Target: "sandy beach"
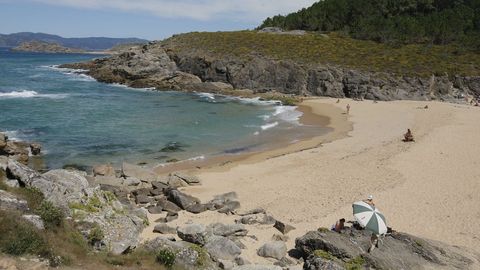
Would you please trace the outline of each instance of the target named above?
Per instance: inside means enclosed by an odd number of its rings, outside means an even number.
[[[191,170],[204,181],[201,186],[185,188],[186,192],[206,201],[218,194],[233,191],[237,192],[243,210],[261,207],[278,219],[297,228],[289,233],[288,247],[293,249],[295,238],[320,227],[329,227],[341,217],[352,220],[351,203],[363,199],[372,194],[377,207],[386,215],[389,226],[396,230],[468,248],[480,253],[480,235],[479,231],[480,213],[480,168],[477,156],[480,151],[480,108],[439,102],[398,101],[390,102],[354,101],[345,99],[336,104],[336,99],[311,99],[303,102],[301,110],[309,110],[314,114],[328,117],[328,126],[334,129],[330,134],[257,155],[223,166]],[[247,250],[245,256],[253,261],[265,260],[255,256],[255,250],[265,241],[269,240],[276,231],[270,226],[249,226],[250,232],[258,237],[259,241],[246,242]],[[211,212],[206,212],[199,215],[184,213],[172,225],[184,223],[189,220],[206,224],[217,222],[234,222],[233,217]],[[417,141],[405,144],[402,136],[410,127]],[[155,237],[147,227],[143,236],[147,239]],[[350,115],[346,115],[344,110],[348,102],[351,106]],[[152,228],[155,224],[156,216],[151,216]],[[313,119],[302,119],[307,122]]]

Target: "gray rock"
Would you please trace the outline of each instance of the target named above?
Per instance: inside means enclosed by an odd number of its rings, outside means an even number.
[[[274,258],[278,260],[282,259],[287,253],[287,248],[285,242],[281,241],[272,241],[266,243],[258,249],[257,254],[258,255],[262,257],[269,257]]]
[[[178,214],[174,213],[167,213],[167,216],[165,217],[160,218],[155,221],[156,222],[158,222],[167,223],[176,219],[178,219]]]
[[[234,265],[235,264],[231,261],[225,260],[218,260],[218,264],[220,268],[221,269],[228,270],[233,269]]]
[[[126,177],[123,181],[123,185],[130,186],[138,186],[141,182],[140,180],[134,177]]]
[[[157,205],[163,208],[163,210],[173,214],[175,214],[182,210],[181,208],[174,203],[171,202],[165,199],[162,199],[157,201]]]
[[[162,191],[171,187],[167,184],[163,182],[158,181],[154,181],[151,183],[153,188],[156,189],[162,190]]]
[[[243,224],[228,224],[228,225],[220,223],[215,223],[210,225],[207,227],[211,230],[214,235],[227,237],[232,235],[239,236],[243,236],[247,235],[248,232]]]
[[[160,196],[165,197],[165,195],[164,195],[162,190],[160,189],[151,189],[150,191],[150,195],[153,196]]]
[[[256,209],[246,210],[248,211],[236,210],[235,213],[236,215],[243,216],[257,214],[264,214],[267,212],[262,208],[254,208]]]
[[[152,205],[148,207],[147,208],[148,212],[151,214],[158,214],[162,213],[163,209],[161,206],[156,205]]]
[[[251,215],[246,215],[241,217],[240,219],[236,220],[236,222],[243,224],[247,224],[251,225],[254,224],[271,225],[275,224],[276,220],[271,216],[266,214],[253,214]]]
[[[306,261],[304,264],[303,269],[306,270],[344,270],[345,268],[337,262],[329,260],[324,259],[320,257],[312,256],[310,256]]]
[[[213,259],[216,260],[220,259],[223,260],[228,260],[232,261],[236,257],[241,254],[241,249],[232,241],[225,237],[219,236],[213,236],[207,242],[204,247],[208,252]]]
[[[41,152],[42,146],[38,143],[31,143],[30,146],[30,150],[32,154],[33,155],[35,156],[40,154]]]
[[[45,228],[44,223],[40,216],[36,215],[22,215],[22,219],[23,218],[32,224],[38,229],[40,230],[44,230]]]
[[[169,248],[173,250],[177,250],[189,247],[190,245],[189,243],[181,241],[175,241],[175,238],[170,236],[165,236],[161,235],[163,236],[159,236],[152,240],[145,242],[143,245],[144,248],[149,251],[155,251],[155,252],[159,250]]]
[[[135,199],[136,204],[146,204],[150,203],[154,201],[153,199],[145,195],[140,194],[136,196]]]
[[[124,179],[122,178],[117,178],[114,176],[101,176],[99,175],[95,177],[93,182],[96,184],[101,185],[106,185],[120,188],[122,187],[124,183]]]
[[[20,185],[18,181],[19,180],[11,179],[7,179],[5,182],[6,185],[12,188],[18,188]]]
[[[272,240],[275,241],[280,241],[287,242],[289,238],[289,237],[283,234],[279,235],[280,234],[275,234],[272,236]]]
[[[187,225],[177,228],[177,233],[180,238],[185,241],[192,243],[198,244],[203,246],[206,242],[207,231],[205,226],[201,224],[187,224]]]
[[[169,187],[174,188],[187,187],[190,185],[182,179],[178,177],[173,175],[169,175],[167,179],[167,184],[168,182]]]
[[[185,210],[192,213],[197,214],[204,212],[207,210],[207,206],[203,204],[198,203],[193,205],[188,206]]]
[[[232,269],[235,270],[282,270],[282,268],[278,266],[272,265],[261,265],[253,264],[249,264],[247,265],[237,266]]]
[[[8,158],[5,156],[1,156],[0,154],[0,171],[6,172],[8,165]]]
[[[122,164],[122,175],[126,178],[131,177],[141,180],[139,181],[149,182],[156,181],[157,177],[157,175],[152,171],[148,169],[143,168],[143,167],[131,164],[125,162],[123,163]]]
[[[28,205],[26,201],[18,199],[16,196],[10,193],[3,190],[0,190],[0,209],[3,210],[12,210],[27,211],[28,209]]]
[[[175,234],[177,229],[169,226],[164,223],[163,223],[155,226],[153,232],[157,233],[166,234]]]
[[[274,225],[274,229],[275,228],[281,232],[282,234],[286,234],[292,230],[293,230],[296,228],[290,225],[289,225],[277,220]]]
[[[235,263],[239,266],[251,264],[249,261],[241,256],[237,256],[235,259]]]
[[[111,164],[103,164],[101,165],[97,165],[93,167],[93,175],[96,176],[103,176],[114,177],[116,176],[115,171],[115,170]]]
[[[464,269],[469,267],[473,263],[471,253],[458,247],[453,247],[449,245],[415,237],[410,235],[396,232],[393,234],[384,238],[380,243],[379,248],[374,249],[371,253],[366,253],[370,245],[370,239],[371,233],[365,230],[359,231],[348,227],[345,232],[340,234],[329,231],[312,231],[301,237],[296,239],[296,249],[304,254],[304,258],[308,258],[305,265],[318,265],[323,262],[311,255],[316,250],[324,250],[339,260],[346,261],[362,256],[369,267],[376,269],[410,269],[429,268],[434,269],[439,267],[446,268],[455,268]]]
[[[168,194],[168,199],[172,202],[174,203],[181,208],[185,210],[186,209],[190,206],[200,203],[199,199],[181,192],[177,190],[171,190]]]
[[[4,149],[6,147],[7,143],[7,138],[5,134],[4,133],[0,133],[0,149]]]
[[[187,183],[187,184],[192,185],[200,185],[201,183],[200,179],[199,178],[195,176],[191,176],[181,173],[177,173],[179,172],[173,174],[173,176],[175,176],[181,179]]]
[[[240,203],[237,201],[229,201],[222,205],[224,206],[217,211],[220,213],[229,214],[234,213],[235,210],[239,208],[240,208]]]

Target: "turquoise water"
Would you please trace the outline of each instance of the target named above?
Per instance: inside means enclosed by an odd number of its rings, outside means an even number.
[[[5,48],[0,48],[0,131],[6,131],[9,136],[14,139],[40,142],[44,148],[43,159],[49,168],[59,168],[66,164],[90,165],[108,162],[116,164],[123,161],[135,162],[162,163],[169,159],[200,159],[218,155],[233,154],[264,149],[275,143],[283,142],[288,143],[316,134],[326,132],[326,128],[302,126],[298,124],[299,112],[292,107],[284,107],[272,102],[263,102],[253,99],[243,99],[200,93],[186,93],[145,89],[135,89],[117,85],[111,85],[97,82],[91,78],[71,70],[56,68],[60,64],[88,60],[99,56],[88,55],[46,54],[11,52]],[[182,146],[181,151],[173,152],[161,152],[162,148],[171,143],[176,143]]]

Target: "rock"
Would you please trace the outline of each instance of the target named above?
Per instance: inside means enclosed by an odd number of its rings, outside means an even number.
[[[230,261],[226,260],[218,260],[218,264],[220,268],[221,269],[228,270],[233,269],[234,265],[234,263]]]
[[[96,176],[104,176],[115,177],[116,175],[115,170],[111,164],[104,164],[100,165],[97,165],[93,167],[93,175]]]
[[[175,176],[181,179],[189,185],[200,185],[201,183],[201,182],[199,178],[195,176],[191,176],[184,174],[180,173],[176,172],[178,173],[174,173],[173,176]]]
[[[157,252],[159,250],[169,248],[167,249],[175,250],[179,250],[185,248],[186,248],[192,244],[190,244],[186,242],[183,242],[175,241],[175,238],[170,236],[165,236],[161,235],[163,236],[159,236],[152,240],[148,241],[143,244],[143,246],[146,250],[151,251]]]
[[[42,147],[41,146],[39,143],[31,143],[30,146],[30,150],[32,154],[32,155],[36,156],[34,155],[39,155],[41,152]]]
[[[246,210],[248,211],[236,210],[235,213],[236,215],[243,216],[251,215],[256,214],[264,214],[267,212],[262,208],[254,208],[256,209]]]
[[[153,232],[157,233],[166,234],[175,234],[177,232],[176,229],[176,228],[171,227],[163,223],[155,226]]]
[[[123,162],[125,163],[122,163],[122,175],[126,178],[131,177],[139,179],[141,181],[145,182],[149,182],[156,181],[157,177],[155,173],[152,171],[139,166],[127,163]]]
[[[160,206],[156,205],[150,205],[152,206],[147,207],[148,212],[151,214],[161,214],[163,210],[164,209]]]
[[[177,190],[171,190],[168,194],[168,199],[184,210],[193,205],[200,203],[200,200],[194,197],[181,192]]]
[[[23,218],[32,224],[38,229],[40,230],[44,230],[45,228],[43,221],[40,216],[36,215],[22,215],[22,219]]]
[[[282,268],[278,266],[272,265],[261,265],[249,264],[247,265],[237,266],[232,269],[235,270],[282,270]]]
[[[266,214],[254,214],[250,215],[246,215],[241,217],[240,219],[236,220],[237,223],[253,225],[251,224],[274,225],[276,221],[272,216]]]
[[[324,259],[320,257],[312,256],[310,256],[306,261],[304,264],[303,269],[306,270],[343,270],[346,268],[342,266],[337,262],[333,261]]]
[[[166,211],[170,213],[175,214],[182,210],[182,209],[175,204],[165,199],[161,200],[159,200],[157,201],[157,205],[162,207],[164,211]]]
[[[293,230],[296,228],[290,225],[289,225],[277,220],[274,225],[274,228],[278,229],[282,234],[286,234],[292,230]]]
[[[20,185],[18,181],[14,179],[7,179],[5,182],[6,185],[12,188],[16,188],[20,187]]]
[[[6,147],[7,143],[7,138],[4,133],[0,133],[0,149],[4,149]]]
[[[151,183],[153,188],[156,189],[162,190],[162,191],[171,187],[167,184],[159,181],[154,181]]]
[[[59,169],[60,170],[52,170],[45,173],[42,176],[55,183],[62,186],[66,188],[65,192],[69,192],[72,193],[77,192],[81,192],[89,186],[89,184],[83,173],[78,171],[75,171]],[[43,194],[46,195],[48,194]]]
[[[240,208],[240,203],[237,201],[229,201],[222,205],[224,206],[217,211],[220,213],[229,214],[234,213],[235,210],[239,208]]]
[[[152,189],[148,188],[139,188],[141,189],[136,189],[131,192],[132,195],[135,196],[142,195],[146,196],[150,196],[150,194]]]
[[[174,188],[187,187],[190,185],[182,179],[178,177],[171,175],[167,177],[167,182],[169,187]]]
[[[239,266],[251,264],[249,261],[241,256],[237,256],[235,259],[235,263]]]
[[[407,234],[396,232],[382,239],[379,248],[374,249],[371,253],[366,253],[370,245],[370,239],[371,233],[364,230],[359,231],[348,227],[345,232],[341,234],[329,231],[312,231],[301,237],[296,239],[296,243],[295,248],[303,254],[304,258],[307,258],[306,265],[319,265],[322,261],[311,256],[315,250],[322,250],[327,252],[337,259],[344,261],[349,261],[361,256],[364,260],[366,266],[376,269],[416,269],[423,268],[433,269],[441,267],[444,268],[455,268],[464,269],[473,263],[471,259],[471,254],[467,251],[457,247],[453,247],[449,245],[415,237]]]
[[[294,265],[295,263],[294,261],[286,257],[284,257],[274,263],[274,265],[280,266],[281,267],[285,269],[286,268],[289,266]]]
[[[237,256],[241,254],[241,249],[232,241],[225,237],[219,236],[215,236],[210,238],[204,247],[208,252],[214,260],[230,260],[228,261],[234,260]]]
[[[158,196],[165,197],[165,196],[162,190],[160,189],[151,189],[150,191],[150,195],[153,196]]]
[[[128,177],[123,180],[123,185],[128,186],[138,186],[141,182],[140,180],[134,177]]]
[[[269,257],[274,258],[278,260],[282,259],[287,253],[287,248],[285,242],[281,241],[272,241],[266,243],[258,249],[257,254],[258,255],[262,257]]]
[[[145,204],[152,203],[154,200],[151,198],[145,195],[140,194],[135,197],[135,203],[138,204]]]
[[[93,182],[96,184],[101,185],[105,185],[118,187],[122,187],[123,185],[124,179],[120,178],[116,178],[115,176],[99,176],[99,175],[95,177]]]
[[[192,243],[198,244],[203,246],[206,242],[206,234],[207,236],[206,228],[204,225],[200,224],[190,224],[177,228],[177,233],[180,238],[185,241]]]
[[[275,234],[272,236],[272,240],[275,241],[280,241],[287,242],[289,238],[288,236],[281,234],[282,235],[276,234]]]
[[[5,156],[1,156],[0,154],[0,171],[6,172],[8,165],[8,158]]]
[[[157,219],[155,222],[160,222],[167,223],[174,220],[178,218],[178,214],[174,213],[167,213],[167,216],[162,218]]]
[[[193,205],[188,206],[185,210],[192,213],[197,214],[201,213],[206,211],[207,209],[206,205],[198,203]]]
[[[215,223],[210,225],[207,227],[211,230],[214,235],[227,237],[232,235],[237,236],[243,236],[247,235],[248,232],[243,224],[231,224],[227,225],[220,223]]]
[[[27,201],[18,199],[16,196],[10,193],[3,190],[0,190],[0,209],[3,210],[13,210],[26,211],[28,210],[28,206]]]

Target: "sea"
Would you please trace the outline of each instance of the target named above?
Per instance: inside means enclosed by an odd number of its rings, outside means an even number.
[[[176,160],[200,160],[227,155],[234,155],[265,150],[329,132],[327,127],[302,125],[299,120],[302,114],[295,106],[282,106],[277,101],[263,101],[256,98],[242,98],[205,93],[165,91],[133,88],[122,85],[101,83],[77,70],[58,68],[60,64],[91,60],[106,56],[87,54],[57,54],[14,52],[7,48],[0,48],[0,132],[5,132],[11,140],[32,141],[41,143],[43,147],[41,158],[45,168],[52,169],[68,166],[88,167],[96,164],[111,163],[117,165],[124,162],[153,166]]]

